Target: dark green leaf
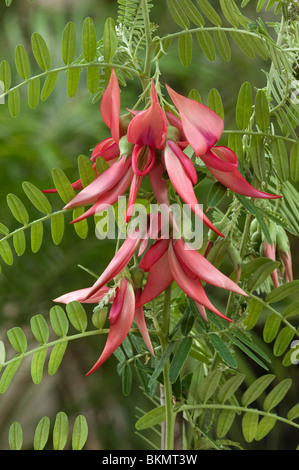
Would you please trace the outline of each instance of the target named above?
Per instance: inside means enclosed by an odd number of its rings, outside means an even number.
[[[246,412],[243,417],[242,422],[242,429],[245,441],[247,442],[251,442],[254,440],[256,433],[258,425],[258,414],[250,412]]]
[[[293,181],[295,182],[299,181],[299,144],[297,143],[293,145],[290,154],[290,175]]]
[[[236,374],[227,380],[221,387],[219,391],[218,396],[219,399],[222,404],[226,401],[230,399],[239,388],[244,380],[245,378],[245,374]]]
[[[217,435],[219,439],[223,438],[228,432],[230,429],[232,425],[236,415],[236,411],[232,410],[223,409],[220,414],[218,419],[217,426]]]
[[[273,389],[271,391],[267,396],[264,401],[264,402],[263,406],[265,411],[269,412],[270,411],[278,405],[283,399],[290,388],[292,384],[292,380],[288,378],[283,380]]]
[[[221,358],[229,367],[235,368],[238,366],[237,365],[236,361],[231,352],[224,341],[221,338],[221,337],[215,334],[210,334],[209,338],[213,346]]]
[[[260,421],[257,428],[255,436],[255,440],[258,441],[262,440],[273,428],[276,422],[276,418],[272,416],[264,416]]]
[[[284,144],[283,140],[279,139],[274,139],[272,143],[272,155],[274,163],[275,168],[278,176],[281,181],[287,181],[289,178],[290,173],[289,170],[289,163],[288,156],[285,144]]]
[[[122,370],[122,390],[124,395],[127,396],[130,394],[132,386],[132,371],[130,365],[127,363],[126,362]]]
[[[246,407],[247,407],[258,398],[260,397],[260,396],[275,378],[275,375],[271,374],[266,374],[256,379],[244,393],[242,397],[242,405]]]
[[[192,345],[192,338],[190,337],[185,337],[180,343],[180,344],[174,355],[170,365],[169,373],[169,377],[171,384],[175,383],[189,355]]]
[[[153,409],[147,413],[143,416],[137,421],[135,426],[137,430],[142,430],[154,427],[155,426],[162,423],[165,419],[165,406],[164,405]]]
[[[269,343],[273,341],[277,335],[281,322],[281,318],[277,315],[273,313],[273,314],[269,315],[266,321],[263,331],[263,338],[266,343]]]
[[[277,357],[281,356],[286,350],[290,345],[294,335],[295,334],[294,329],[289,326],[285,326],[279,333],[274,343],[273,350],[274,355]]]
[[[215,392],[219,384],[222,373],[220,370],[215,370],[211,372],[202,380],[202,381],[199,386],[198,392],[200,400],[204,403],[206,403],[212,396]]]
[[[299,282],[299,280],[295,280],[288,283],[282,285],[274,289],[267,295],[265,300],[269,303],[273,303],[278,302],[291,295],[298,292]]]

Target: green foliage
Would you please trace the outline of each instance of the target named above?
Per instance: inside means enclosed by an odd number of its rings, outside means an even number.
[[[52,440],[53,450],[64,450],[69,436],[69,425],[68,418],[65,412],[60,412],[56,415],[52,433],[53,435]],[[88,434],[88,428],[86,418],[82,415],[78,415],[74,423],[71,436],[71,450],[82,450],[86,442]],[[33,450],[43,450],[48,444],[50,436],[50,429],[51,423],[49,417],[45,416],[38,423],[35,430],[33,444]],[[23,440],[23,430],[21,424],[18,422],[14,422],[9,429],[9,446],[10,450],[22,450]]]
[[[11,116],[18,117],[23,99],[22,88],[27,87],[27,101],[31,110],[50,98],[58,85],[59,76],[65,75],[67,96],[73,98],[78,92],[82,71],[86,70],[86,87],[95,102],[101,97],[113,66],[122,87],[135,77],[139,77],[144,87],[146,58],[150,58],[150,73],[158,83],[160,74],[159,59],[165,59],[173,43],[178,49],[178,56],[184,68],[193,67],[195,59],[231,63],[237,49],[255,66],[264,60],[266,83],[263,88],[253,87],[249,79],[240,84],[235,109],[227,112],[225,91],[213,85],[202,99],[197,90],[192,88],[189,97],[203,102],[231,124],[224,132],[223,143],[235,151],[240,161],[240,171],[253,185],[264,191],[283,194],[282,200],[252,200],[240,195],[233,195],[208,175],[200,161],[195,163],[204,188],[208,187],[207,200],[211,217],[217,223],[224,223],[226,240],[214,239],[208,259],[218,267],[228,270],[232,279],[238,278],[240,285],[250,296],[247,300],[230,293],[226,311],[235,323],[231,325],[207,311],[208,324],[201,318],[194,302],[172,291],[171,328],[167,347],[162,350],[156,328],[161,318],[161,299],[144,309],[155,351],[155,358],[151,357],[142,340],[134,328],[115,354],[123,395],[130,396],[136,379],[155,407],[147,413],[142,412],[136,424],[136,430],[156,429],[167,417],[166,405],[161,406],[158,397],[160,386],[169,381],[176,416],[183,412],[185,421],[194,432],[184,444],[187,449],[210,448],[227,449],[239,445],[229,440],[238,419],[241,426],[245,445],[265,439],[278,421],[298,430],[298,404],[290,405],[286,419],[280,415],[280,404],[284,402],[293,381],[274,373],[273,357],[285,367],[292,367],[292,340],[299,335],[295,323],[298,305],[294,303],[286,306],[285,301],[298,292],[298,281],[285,282],[282,276],[282,259],[267,259],[261,251],[263,241],[274,242],[277,226],[294,235],[299,235],[298,202],[299,194],[292,182],[298,182],[299,177],[297,125],[299,121],[298,110],[289,98],[297,58],[298,30],[288,18],[284,2],[259,0],[255,12],[274,10],[273,14],[282,13],[282,21],[265,24],[260,17],[252,21],[242,12],[249,2],[244,0],[239,8],[234,0],[220,0],[217,6],[206,0],[167,0],[166,7],[177,31],[153,37],[149,55],[147,32],[159,34],[158,25],[145,23],[143,6],[151,11],[153,4],[137,0],[118,0],[117,20],[109,16],[100,32],[89,15],[83,22],[80,42],[74,22],[69,21],[63,29],[60,52],[62,63],[57,67],[55,54],[45,38],[36,32],[31,35],[31,50],[18,43],[14,52],[15,68],[4,59],[0,65],[0,75]],[[5,394],[24,358],[31,357],[31,378],[35,385],[42,383],[46,362],[49,376],[57,374],[71,341],[108,332],[103,327],[108,308],[100,318],[96,310],[92,316],[95,329],[89,330],[87,310],[78,302],[72,302],[64,309],[57,305],[51,308],[48,319],[37,313],[30,320],[31,336],[27,335],[28,328],[12,327],[7,332],[8,341],[17,354],[7,361],[5,343],[0,341],[0,392]],[[32,253],[40,251],[44,237],[44,227],[48,225],[54,246],[60,245],[65,235],[67,211],[53,209],[56,199],[51,200],[30,182],[24,181],[22,188],[32,207],[19,196],[9,192],[6,203],[19,228],[12,231],[4,224],[0,223],[0,256],[7,265],[14,264],[14,250],[19,257],[26,252],[28,228]],[[51,173],[59,202],[68,203],[75,193],[65,172],[56,166]],[[57,414],[53,430],[53,449],[65,449],[69,427],[67,415],[61,412]],[[86,442],[87,428],[85,418],[80,415],[74,423],[71,448],[80,450]],[[50,433],[50,420],[46,416],[37,425],[33,448],[42,450],[47,444]],[[80,155],[78,159],[78,172],[84,188],[97,176],[88,157]],[[23,437],[20,423],[13,423],[9,433],[10,449],[21,449]],[[88,231],[87,221],[73,225],[80,239],[86,238]],[[281,286],[274,289],[270,276],[277,269]],[[251,368],[258,371],[259,377],[248,380],[246,372]],[[261,328],[263,342],[256,341],[255,328]],[[14,68],[22,81],[15,86]],[[253,219],[256,229],[249,234],[249,223]],[[84,212],[84,207],[72,213],[73,218]],[[35,210],[42,213],[42,217],[34,219]],[[273,31],[278,32],[277,43],[273,39]],[[31,346],[32,334],[38,345]],[[247,364],[243,374],[244,357]],[[78,43],[82,50],[77,53]]]

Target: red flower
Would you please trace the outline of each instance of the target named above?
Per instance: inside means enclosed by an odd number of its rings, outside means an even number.
[[[171,241],[159,239],[149,248],[139,264],[139,267],[148,273],[147,281],[140,297],[136,304],[138,306],[146,304],[162,293],[174,280],[183,291],[198,304],[210,310],[217,315],[231,322],[232,320],[223,315],[220,311],[213,306],[207,297],[203,288],[202,282],[206,282],[213,285],[233,291],[241,295],[247,296],[247,294],[236,284],[216,268],[203,256],[187,244],[181,239]],[[203,314],[203,309],[199,312]]]

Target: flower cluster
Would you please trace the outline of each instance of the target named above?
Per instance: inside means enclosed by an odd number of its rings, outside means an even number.
[[[168,185],[172,185],[177,194],[203,222],[211,231],[220,236],[224,236],[211,222],[198,204],[194,189],[197,179],[197,173],[194,164],[184,151],[189,146],[193,149],[195,156],[200,158],[212,175],[222,184],[236,193],[255,198],[275,198],[280,196],[264,193],[251,186],[239,172],[237,156],[230,148],[216,145],[223,131],[223,121],[215,112],[200,103],[182,96],[166,85],[169,96],[177,110],[177,114],[162,109],[154,81],[151,85],[149,106],[143,111],[130,110],[128,115],[120,116],[120,92],[116,74],[112,69],[111,78],[101,100],[101,113],[104,121],[111,131],[111,136],[98,144],[90,157],[95,167],[96,158],[102,157],[110,166],[84,189],[79,179],[72,186],[81,191],[64,207],[68,209],[79,206],[92,205],[89,209],[72,223],[105,210],[129,189],[129,196],[125,222],[130,220],[135,201],[143,178],[149,177],[154,195],[160,205],[170,206]],[[102,274],[92,287],[72,292],[59,297],[54,301],[65,303],[75,300],[85,303],[97,303],[104,299],[109,291],[108,284],[113,280],[116,287],[108,301],[112,303],[109,315],[110,329],[104,349],[99,359],[89,373],[97,369],[121,344],[135,321],[150,352],[154,353],[144,318],[143,307],[162,293],[174,282],[195,302],[202,317],[207,320],[205,308],[231,322],[231,320],[214,307],[206,295],[202,283],[208,283],[246,296],[246,292],[211,264],[206,258],[186,244],[182,238],[174,237],[164,238],[158,230],[153,244],[149,243],[151,232],[150,227],[145,238],[138,230],[130,233]],[[132,270],[127,269],[133,256],[136,262]],[[149,214],[149,226],[152,218],[158,214]]]

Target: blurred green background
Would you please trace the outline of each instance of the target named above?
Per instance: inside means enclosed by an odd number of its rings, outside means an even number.
[[[149,411],[152,403],[142,395],[136,380],[129,398],[122,395],[120,379],[116,372],[116,361],[112,357],[99,371],[88,378],[84,375],[97,358],[102,348],[104,339],[96,337],[75,342],[69,346],[61,367],[55,377],[49,377],[46,372],[40,385],[33,385],[30,376],[30,361],[22,365],[15,377],[8,392],[0,397],[0,449],[8,449],[8,430],[13,421],[19,421],[25,430],[24,445],[30,448],[36,424],[42,416],[48,415],[53,421],[57,411],[65,411],[72,421],[80,412],[86,416],[89,426],[87,449],[146,449],[149,445],[135,433],[136,406]],[[61,75],[51,98],[31,111],[23,97],[20,113],[16,119],[11,118],[6,105],[0,107],[0,220],[11,229],[17,225],[11,216],[6,203],[6,195],[12,192],[23,198],[22,181],[30,181],[41,189],[53,186],[51,171],[54,166],[63,169],[72,181],[77,179],[77,158],[81,153],[90,157],[90,149],[109,134],[101,119],[99,103],[93,104],[82,75],[79,90],[72,100],[66,94],[66,77]],[[33,254],[28,246],[25,254],[14,262],[12,268],[3,264],[0,282],[0,338],[6,341],[6,331],[13,326],[21,326],[30,336],[29,319],[39,312],[47,317],[53,298],[66,292],[90,285],[94,280],[78,264],[100,273],[113,255],[114,243],[105,241],[98,242],[90,222],[88,239],[82,240],[75,234],[72,226],[67,226],[63,241],[58,247],[52,242],[48,225],[40,252]],[[0,60],[8,60],[16,77],[13,58],[15,46],[21,42],[29,53],[31,34],[36,31],[44,35],[50,50],[53,64],[61,65],[61,36],[66,22],[73,21],[77,28],[79,45],[82,22],[87,15],[93,18],[100,39],[104,22],[109,15],[116,19],[117,2],[106,0],[36,0],[33,4],[27,0],[14,0],[10,8],[6,8],[3,0],[0,6]],[[183,67],[179,61],[176,42],[161,62],[162,79],[178,91],[187,94],[193,87],[198,89],[205,104],[210,88],[218,88],[224,103],[226,128],[234,127],[234,113],[239,86],[246,80],[256,87],[265,86],[265,76],[261,69],[267,70],[269,63],[251,60],[234,47],[232,61],[226,64],[218,55],[214,62],[208,62],[194,40],[193,62],[189,68]],[[155,0],[151,20],[159,25],[158,35],[177,29],[165,7],[165,1]],[[295,448],[292,431],[283,427],[261,444],[267,448]],[[134,80],[122,92],[122,106],[132,107],[140,90],[140,84]],[[280,378],[297,375],[296,368],[285,370],[275,358],[273,366]],[[256,18],[255,7],[257,2],[252,1],[245,12],[249,17]],[[56,195],[49,195],[53,206],[59,208],[62,202]],[[248,370],[249,377],[255,373],[240,357],[240,364]],[[239,441],[240,436],[236,427],[234,440]],[[271,20],[272,16],[268,11],[264,19]],[[218,1],[214,1],[213,6],[218,7]],[[260,446],[254,442],[252,448]],[[151,439],[158,441],[152,434]]]

